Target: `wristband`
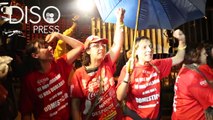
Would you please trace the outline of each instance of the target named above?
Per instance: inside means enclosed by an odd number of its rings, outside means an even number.
[[[124,25],[124,23],[120,24],[120,27],[123,27]]]
[[[125,76],[123,82],[128,84],[129,82],[129,74],[125,74],[127,75]]]
[[[186,45],[183,47],[178,47],[178,50],[182,50],[186,49],[187,46]]]
[[[124,23],[120,24],[119,28],[123,33],[124,29],[123,26],[124,28],[124,24],[122,24]]]
[[[126,81],[122,81],[127,84],[130,82]]]

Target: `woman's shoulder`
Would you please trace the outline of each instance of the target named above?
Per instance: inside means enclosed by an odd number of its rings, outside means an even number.
[[[86,72],[86,67],[84,66],[82,66],[78,68],[75,70],[75,73],[80,75],[85,72]]]

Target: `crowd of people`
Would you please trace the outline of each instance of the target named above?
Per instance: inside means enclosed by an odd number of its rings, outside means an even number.
[[[24,61],[24,72],[21,87],[20,101],[19,110],[21,114],[22,120],[30,120],[34,119],[39,120],[105,120],[160,120],[160,114],[161,80],[169,75],[173,66],[182,64],[176,79],[174,90],[173,112],[171,118],[173,120],[210,120],[213,116],[212,112],[213,102],[213,44],[199,44],[187,43],[185,35],[182,31],[178,29],[173,32],[173,37],[179,41],[178,46],[178,50],[175,56],[167,58],[157,59],[153,59],[153,45],[149,37],[143,36],[137,38],[135,42],[135,47],[130,56],[125,57],[126,64],[117,72],[115,78],[116,63],[123,48],[124,38],[124,23],[125,9],[119,8],[116,14],[117,21],[112,46],[107,52],[108,39],[92,35],[87,38],[84,43],[70,36],[76,27],[77,24],[75,22],[79,17],[74,18],[73,26],[66,30],[63,34],[54,32],[48,35],[43,39],[31,40],[26,47]],[[4,102],[8,93],[0,83],[0,107]],[[82,66],[76,68],[74,62],[82,55]],[[50,44],[57,41],[55,49]]]

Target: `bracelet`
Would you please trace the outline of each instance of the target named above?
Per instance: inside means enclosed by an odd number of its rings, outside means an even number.
[[[127,81],[123,81],[123,82],[128,84],[130,82]]]
[[[122,23],[119,27],[119,28],[123,33],[124,30],[123,26],[124,28],[124,23]]]
[[[124,23],[120,24],[120,27],[123,27],[124,25]]]
[[[129,82],[129,78],[127,78],[125,77],[123,81],[123,82],[128,84]]]
[[[187,46],[186,45],[183,47],[178,47],[178,50],[182,50],[186,49]]]

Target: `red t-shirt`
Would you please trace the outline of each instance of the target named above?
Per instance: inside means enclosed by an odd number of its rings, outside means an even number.
[[[153,64],[158,68],[159,74],[157,71],[153,66],[149,64],[145,65],[136,65],[133,70],[133,72],[131,76],[131,82],[129,83],[129,87],[126,99],[126,105],[131,109],[137,112],[137,114],[143,118],[156,119],[158,115],[159,111],[160,101],[160,80],[165,77],[168,76],[171,70],[172,64],[172,59],[168,58],[166,59],[157,59],[150,62]],[[125,65],[121,72],[121,75],[119,76],[118,83],[117,87],[122,83],[125,75],[126,70]],[[125,117],[126,120],[130,120],[132,119],[126,116]]]
[[[70,99],[69,94],[68,79],[69,71],[71,70],[72,66],[68,65],[65,60],[66,60],[66,55],[61,58],[60,57],[57,61],[53,61],[51,64],[51,70],[47,73],[44,74],[40,72],[36,71],[32,72],[26,76],[23,82],[21,93],[20,113],[24,114],[33,113],[36,120],[45,120],[49,119],[54,120],[69,120],[70,116]]]
[[[93,106],[96,97],[99,91],[100,81],[103,81],[103,86],[102,84],[103,91],[98,99],[98,103],[91,114],[90,120],[98,120],[109,119],[120,120],[121,118],[122,112],[119,106],[119,104],[116,97],[116,92],[115,83],[113,78],[113,74],[115,70],[112,65],[112,63],[109,55],[107,55],[96,72],[90,73],[88,74],[85,69],[85,66],[82,67],[76,70],[71,81],[71,97],[74,98],[78,98],[80,99],[82,104],[81,104],[80,108],[82,112],[82,116],[84,120],[86,116],[86,115],[91,107]],[[101,80],[100,78],[100,72],[101,74],[102,78]]]
[[[211,68],[206,64],[202,65],[200,65],[199,68],[200,71],[204,73],[204,74],[208,79],[209,80],[213,81],[213,69]]]
[[[213,90],[208,84],[205,80],[200,74],[193,70],[191,70],[185,67],[182,67],[176,79],[175,87],[174,88],[175,94],[173,104],[173,108],[172,119],[175,120],[205,120],[204,110],[213,105]],[[210,79],[212,79],[213,77],[212,71],[206,71],[207,69],[211,70],[210,69],[207,65],[202,65],[198,68]]]

